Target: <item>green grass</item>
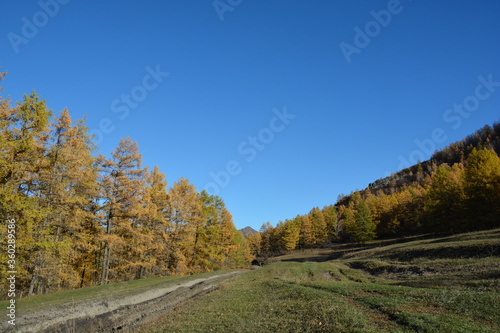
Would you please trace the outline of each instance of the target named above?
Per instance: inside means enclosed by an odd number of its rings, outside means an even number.
[[[344,256],[336,256],[337,249],[311,251],[310,256],[315,261],[321,254],[328,260],[323,262],[293,262],[307,260],[307,251],[299,251],[280,258],[276,258],[277,262],[242,275],[226,283],[217,291],[182,305],[149,327],[143,329],[141,333],[166,332],[500,332],[500,260],[496,248],[500,242],[498,230],[447,237],[439,239],[416,240],[411,242],[366,248],[350,248],[347,254],[345,246],[340,246]],[[340,259],[329,260],[333,255]]]
[[[334,262],[314,263],[285,263],[281,262],[247,273],[226,284],[216,292],[185,304],[141,332],[338,332],[495,332],[500,330],[500,311],[498,307],[500,300],[499,293],[433,288],[421,288],[393,285],[391,281],[379,280],[358,270],[349,268],[343,264]]]
[[[373,323],[380,315],[375,311],[365,311],[361,308],[353,305],[353,301],[324,289],[311,283],[320,283],[331,279],[330,275],[323,265],[307,263],[302,264],[290,263],[278,263],[245,274],[226,284],[217,291],[180,307],[174,312],[142,332],[330,332],[334,331],[351,332],[375,332]]]

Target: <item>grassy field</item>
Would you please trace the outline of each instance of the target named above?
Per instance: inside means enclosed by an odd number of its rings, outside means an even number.
[[[164,332],[500,332],[500,229],[433,239],[373,242],[364,247],[339,245],[331,249],[299,251],[275,259],[274,263],[249,272],[227,282],[218,290],[208,295],[185,303],[150,327],[143,329],[141,333]]]

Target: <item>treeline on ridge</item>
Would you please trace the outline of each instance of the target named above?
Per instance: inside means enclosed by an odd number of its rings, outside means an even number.
[[[344,241],[363,243],[378,237],[400,237],[425,233],[455,233],[500,227],[500,123],[495,123],[492,127],[486,126],[459,142],[453,143],[440,151],[436,151],[430,159],[370,184],[366,189],[357,191],[348,196],[340,195],[336,203],[322,208],[316,207],[307,214],[283,221],[274,226],[268,222],[263,225],[260,233],[250,237],[252,253],[261,257],[265,257],[291,250],[330,246],[333,242]]]
[[[15,220],[16,252],[15,262],[17,298],[67,289],[165,275],[183,275],[245,265],[250,261],[249,249],[240,232],[235,229],[231,215],[220,197],[211,195],[204,191],[200,193],[187,179],[180,179],[169,189],[164,175],[157,166],[152,169],[143,166],[137,144],[128,138],[122,139],[110,157],[93,155],[96,147],[83,120],[72,121],[70,114],[65,108],[56,118],[34,91],[13,106],[9,98],[0,97],[0,215],[3,220]],[[5,250],[0,252],[0,279],[5,281],[11,268],[7,265],[9,258]],[[7,248],[7,227],[1,227],[0,242],[3,249]],[[1,296],[6,298],[6,290],[2,289]]]

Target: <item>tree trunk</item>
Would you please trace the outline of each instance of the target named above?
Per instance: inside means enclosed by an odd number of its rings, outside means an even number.
[[[34,291],[35,284],[37,279],[37,273],[36,266],[30,283],[30,287],[28,292],[28,296],[32,296]]]
[[[40,258],[40,254],[38,253],[35,259],[34,266],[33,275],[30,283],[30,287],[28,292],[28,296],[32,296],[34,292],[35,285],[38,278],[38,271]]]
[[[81,278],[80,288],[83,288],[84,284],[85,273],[86,271],[86,267],[84,267],[82,271]]]
[[[109,254],[109,246],[106,242],[104,250],[102,266],[101,279],[100,283],[101,285],[105,285],[107,282],[108,278],[108,274]]]
[[[199,236],[199,228],[196,228],[195,235],[195,239],[193,249],[193,256],[190,264],[191,268],[193,268],[195,260],[196,260],[197,252],[197,248]]]
[[[109,264],[110,254],[110,248],[109,243],[110,242],[106,241],[103,256],[102,269],[101,276],[101,280],[100,284],[103,285],[107,283],[108,279]],[[113,214],[110,209],[107,220],[106,230],[106,234],[109,235],[111,234],[111,226],[113,215]]]

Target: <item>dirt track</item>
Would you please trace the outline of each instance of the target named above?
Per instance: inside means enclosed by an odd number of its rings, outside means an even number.
[[[226,279],[242,272],[231,272],[216,275],[206,278],[201,278],[161,288],[156,288],[140,294],[116,299],[104,299],[92,301],[77,305],[65,306],[34,312],[19,319],[14,332],[90,332],[94,333],[107,332],[132,332],[166,313],[181,303],[193,298],[206,294],[214,290]],[[6,329],[0,325],[0,331]]]

